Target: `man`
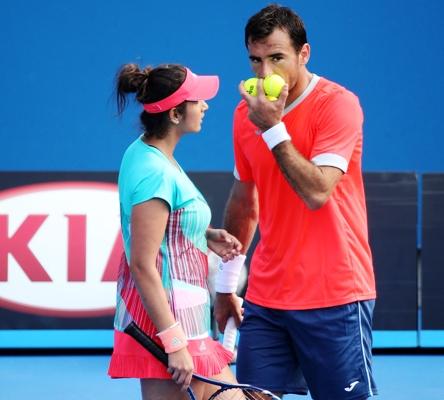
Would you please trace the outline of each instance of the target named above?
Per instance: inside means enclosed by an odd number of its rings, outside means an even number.
[[[361,168],[363,114],[356,96],[341,86],[311,73],[307,68],[310,51],[303,22],[291,9],[271,4],[251,17],[245,28],[245,41],[253,70],[259,79],[257,96],[250,96],[240,83],[239,89],[243,98],[235,110],[234,123],[235,182],[226,207],[225,227],[243,243],[243,252],[247,251],[259,221],[260,240],[251,261],[238,349],[237,372],[239,381],[264,387],[279,394],[292,393],[307,394],[307,385],[313,399],[366,399],[376,393],[371,367],[371,321],[376,294],[371,254],[368,243],[366,210]],[[221,267],[215,307],[215,316],[222,332],[228,316],[232,315],[240,322],[240,310],[232,290],[236,268],[231,263]],[[279,75],[287,81],[277,101],[269,101],[263,91],[263,78],[273,73]]]

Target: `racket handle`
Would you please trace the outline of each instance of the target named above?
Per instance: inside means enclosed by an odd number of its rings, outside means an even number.
[[[227,321],[224,333],[223,340],[223,347],[232,352],[233,352],[235,347],[237,335],[237,328],[235,322],[234,317],[229,317]],[[241,297],[237,297],[237,302],[238,300],[240,307],[243,303],[243,299]]]
[[[161,347],[144,332],[140,329],[133,320],[123,331],[134,339],[147,350],[167,367],[168,367],[168,356]],[[188,396],[190,400],[196,400],[196,397],[191,387],[188,387],[187,390]]]
[[[129,335],[134,339],[153,355],[166,366],[168,367],[168,356],[160,346],[155,342],[147,335],[132,321],[124,330],[125,333]]]
[[[236,341],[237,333],[237,329],[234,318],[233,317],[229,317],[227,321],[223,337],[223,347],[232,352],[234,351]]]

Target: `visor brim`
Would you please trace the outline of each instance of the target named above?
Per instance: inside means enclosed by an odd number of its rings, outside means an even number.
[[[219,80],[218,76],[201,76],[197,75],[196,77],[195,84],[191,92],[187,98],[187,100],[194,101],[203,100],[207,100],[211,99],[215,97],[218,91],[219,87]]]

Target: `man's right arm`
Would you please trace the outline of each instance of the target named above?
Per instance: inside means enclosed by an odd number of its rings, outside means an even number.
[[[237,237],[237,239],[243,244],[242,253],[246,254],[255,234],[258,218],[258,206],[257,191],[254,182],[243,182],[237,179],[235,179],[225,210],[224,217],[224,228],[231,234]]]
[[[242,253],[246,254],[254,236],[257,227],[259,210],[258,203],[256,185],[252,182],[245,182],[235,179],[225,210],[224,219],[224,228],[231,234],[238,238],[242,245]],[[229,293],[216,293],[216,297],[214,307],[214,315],[220,331],[223,332],[228,318],[233,315],[238,326],[240,324],[241,316],[235,294]]]

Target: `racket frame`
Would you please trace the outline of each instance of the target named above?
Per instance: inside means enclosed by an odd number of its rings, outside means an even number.
[[[168,368],[168,356],[164,349],[144,332],[138,326],[133,320],[124,330],[124,333],[128,334],[140,344]],[[238,389],[248,391],[252,391],[269,396],[271,400],[279,400],[281,399],[267,390],[252,385],[244,384],[235,384],[211,379],[198,374],[193,373],[193,378],[205,383],[220,387],[208,400],[215,399],[216,396],[231,389]],[[188,387],[187,392],[191,400],[196,400],[196,397],[191,387]]]

